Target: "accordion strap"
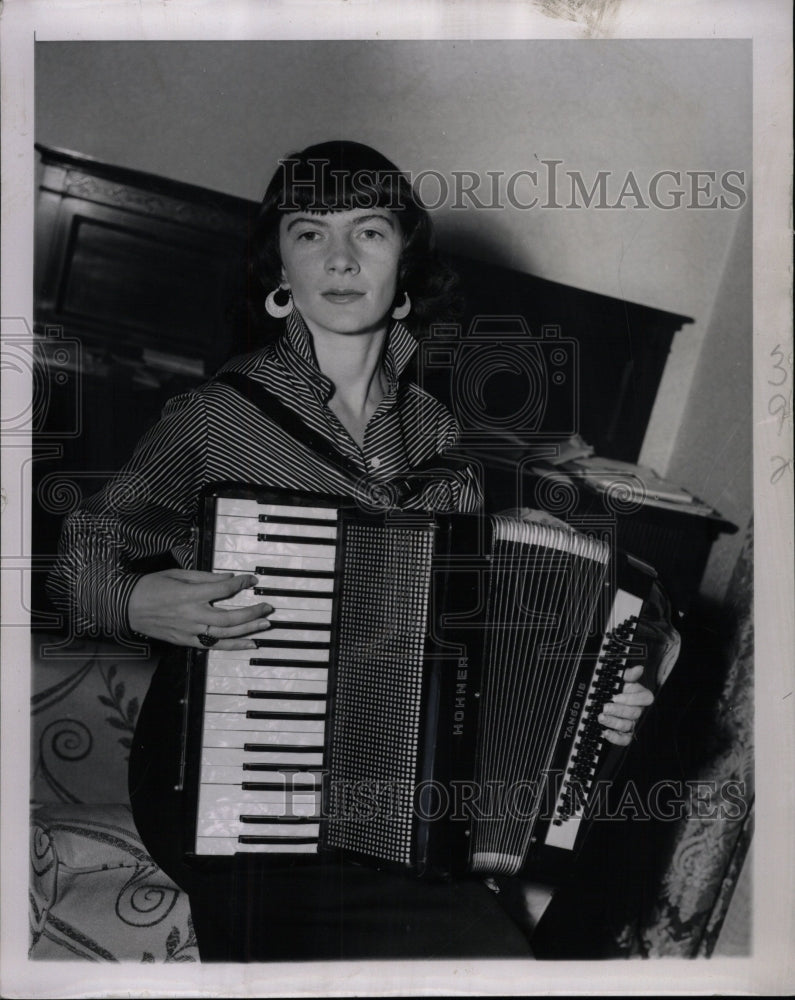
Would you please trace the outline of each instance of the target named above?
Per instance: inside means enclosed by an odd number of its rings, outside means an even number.
[[[274,394],[259,382],[240,372],[226,371],[218,374],[215,378],[215,382],[221,382],[232,387],[293,438],[347,476],[356,480],[361,479],[362,474],[359,468],[327,439],[314,431]]]
[[[233,388],[293,438],[356,483],[362,480],[362,471],[330,441],[314,431],[275,395],[261,383],[240,372],[226,371],[218,374],[214,379]],[[436,455],[426,463],[390,481],[400,490],[402,502],[428,481],[425,473],[432,472],[447,478],[454,477],[471,464],[467,460],[447,455]]]

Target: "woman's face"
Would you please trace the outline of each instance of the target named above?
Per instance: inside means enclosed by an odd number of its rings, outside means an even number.
[[[397,288],[398,266],[403,244],[402,234],[396,216],[385,208],[366,208],[319,214],[300,212],[285,214],[280,221],[280,248],[284,279],[291,291],[294,303],[313,334],[328,332],[347,334],[374,332],[386,328]]]

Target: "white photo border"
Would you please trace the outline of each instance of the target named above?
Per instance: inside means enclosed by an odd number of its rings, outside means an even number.
[[[793,540],[792,411],[782,434],[769,412],[771,359],[776,344],[788,344],[790,391],[792,376],[791,226],[792,124],[791,14],[788,3],[775,0],[612,1],[576,4],[487,0],[483,2],[383,2],[321,0],[287,3],[127,0],[5,0],[0,16],[2,54],[2,318],[32,318],[32,246],[34,193],[33,40],[203,39],[576,38],[753,38],[754,54],[754,348],[755,631],[758,804],[754,880],[754,950],[749,959],[665,960],[567,964],[480,961],[233,966],[97,966],[27,961],[27,844],[29,688],[29,637],[24,627],[2,628],[2,803],[0,841],[2,845],[0,991],[6,997],[150,995],[235,996],[636,994],[785,994],[795,989],[791,941],[795,940],[793,745],[793,615]],[[22,508],[30,491],[28,451],[3,442],[3,552],[11,551],[22,530]],[[18,567],[3,563],[2,622],[19,620]],[[789,471],[771,484],[771,456],[789,459]],[[591,20],[551,16],[556,9],[583,10],[595,12]]]

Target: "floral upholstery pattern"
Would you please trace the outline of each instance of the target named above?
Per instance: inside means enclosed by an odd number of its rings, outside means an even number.
[[[128,755],[139,709],[155,666],[154,658],[111,643],[83,640],[63,646],[53,637],[36,636],[33,645],[32,744],[31,798],[32,802],[30,899],[31,959],[79,959],[95,961],[181,962],[199,960],[187,897],[155,864],[142,844],[133,823],[127,791]]]
[[[724,610],[729,633],[724,680],[714,705],[707,748],[701,767],[692,777],[706,787],[715,789],[707,816],[700,809],[699,792],[694,788],[687,816],[679,822],[663,872],[654,907],[641,927],[627,925],[622,943],[628,955],[695,957],[712,955],[752,839],[754,795],[753,604],[753,537],[751,524],[729,585]],[[737,788],[744,790],[739,809]]]
[[[31,715],[33,759],[31,797],[33,802],[114,803],[127,801],[127,759],[139,708],[157,662],[149,655],[132,656],[131,651],[108,642],[74,641],[62,648],[50,637],[34,636]]]
[[[86,959],[96,961],[137,960],[143,962],[196,961],[197,953],[187,897],[156,866],[143,847],[132,822],[129,808],[122,805],[90,808],[80,805],[42,807],[35,812],[31,833],[31,958],[54,959]]]

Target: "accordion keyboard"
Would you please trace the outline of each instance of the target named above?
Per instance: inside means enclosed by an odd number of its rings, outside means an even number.
[[[202,749],[195,848],[199,855],[228,855],[238,852],[316,853],[318,849],[323,755],[326,733],[328,668],[330,656],[332,607],[338,527],[336,509],[258,503],[254,500],[223,498],[217,501],[213,566],[215,571],[257,574],[258,585],[217,606],[241,606],[265,601],[274,607],[270,628],[254,635],[258,649],[252,652],[210,650],[207,655]]]

